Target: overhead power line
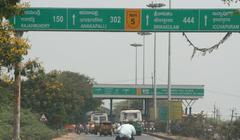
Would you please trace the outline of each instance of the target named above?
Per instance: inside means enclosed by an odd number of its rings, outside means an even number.
[[[240,95],[232,94],[230,92],[230,94],[226,92],[219,91],[213,90],[209,89],[211,90],[207,89],[205,90],[207,90],[211,92],[211,93],[225,95],[223,96],[228,96],[240,98]]]

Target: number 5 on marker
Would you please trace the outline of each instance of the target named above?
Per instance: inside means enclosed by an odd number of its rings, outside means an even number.
[[[141,31],[141,10],[139,9],[126,9],[125,12],[125,18],[126,18],[125,22],[126,20],[125,25],[125,30],[128,31]]]

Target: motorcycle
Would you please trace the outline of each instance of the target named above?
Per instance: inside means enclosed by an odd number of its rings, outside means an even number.
[[[125,137],[120,137],[117,133],[115,140],[134,140],[134,139],[133,135],[131,138]]]

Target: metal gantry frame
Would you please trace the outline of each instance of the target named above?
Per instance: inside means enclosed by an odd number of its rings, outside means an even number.
[[[187,115],[187,111],[189,106],[189,115],[191,115],[191,111],[192,107],[196,101],[196,99],[184,99],[183,101],[182,99],[183,106],[184,104],[185,110],[184,109],[185,113],[184,111],[185,115]]]

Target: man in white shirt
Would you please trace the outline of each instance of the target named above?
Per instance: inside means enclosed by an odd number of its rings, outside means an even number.
[[[128,138],[130,140],[134,140],[133,134],[134,135],[136,135],[136,131],[133,125],[129,124],[122,124],[124,125],[119,126],[117,130],[118,136],[117,134],[116,140],[121,140],[123,138]]]

